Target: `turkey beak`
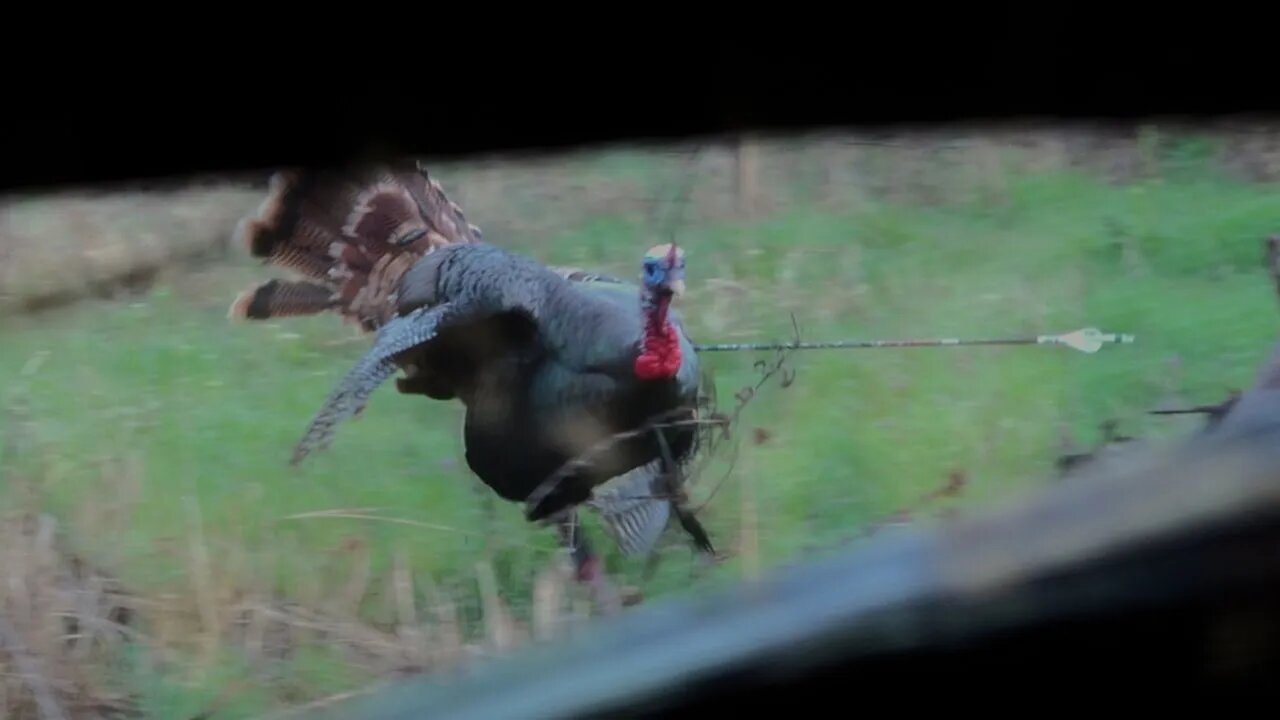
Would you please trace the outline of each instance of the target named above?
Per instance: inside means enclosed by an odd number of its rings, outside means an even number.
[[[684,268],[679,266],[676,266],[667,268],[664,286],[675,298],[679,298],[683,296],[685,291],[684,274]]]

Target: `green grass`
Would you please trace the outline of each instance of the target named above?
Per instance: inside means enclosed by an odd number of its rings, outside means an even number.
[[[1115,187],[1072,174],[1015,178],[1001,202],[920,208],[872,204],[842,215],[799,206],[757,223],[686,227],[679,237],[689,253],[689,294],[682,307],[699,341],[785,339],[794,312],[806,338],[1022,335],[1093,327],[1136,334],[1139,343],[1085,355],[1056,347],[815,351],[792,356],[797,381],[788,390],[769,383],[744,414],[741,434],[758,425],[774,434],[761,448],[744,442],[738,464],[704,516],[717,543],[732,552],[739,538],[742,482],[754,483],[761,559],[767,569],[852,533],[941,484],[954,467],[970,479],[961,506],[975,508],[1006,501],[1047,482],[1062,427],[1091,443],[1098,421],[1115,416],[1131,434],[1181,432],[1191,423],[1142,415],[1180,393],[1185,402],[1217,401],[1231,387],[1244,387],[1278,333],[1275,295],[1260,265],[1261,238],[1280,229],[1280,198],[1274,187],[1236,185],[1204,173],[1183,172],[1133,187]],[[11,467],[40,477],[48,505],[68,517],[113,500],[120,472],[102,469],[109,459],[132,458],[137,506],[108,538],[100,528],[80,528],[79,544],[109,564],[138,592],[159,594],[189,584],[189,556],[168,546],[184,547],[196,512],[216,563],[227,581],[264,583],[283,596],[320,603],[346,579],[348,558],[339,548],[352,537],[369,544],[375,591],[396,547],[405,547],[415,570],[455,595],[469,620],[481,614],[473,565],[489,553],[504,593],[517,605],[556,547],[550,532],[524,524],[517,506],[488,501],[461,461],[459,406],[379,392],[360,421],[346,425],[331,448],[295,471],[286,466],[290,449],[332,386],[366,345],[332,343],[353,333],[329,318],[260,325],[228,325],[224,311],[237,290],[266,273],[247,263],[210,271],[199,292],[169,285],[138,302],[81,306],[56,315],[7,321],[0,346],[0,375],[24,394],[31,420]],[[630,275],[651,239],[632,218],[602,218],[572,232],[515,246],[544,258]],[[649,597],[700,591],[689,579],[689,550],[678,529],[672,529],[660,573],[644,588]],[[768,353],[709,355],[723,403],[756,376],[751,364]],[[364,508],[456,530],[341,519],[283,520],[286,515],[341,507]],[[297,659],[292,682],[335,688],[342,673],[322,653]],[[636,582],[643,563],[610,556],[610,565]],[[182,707],[190,698],[151,688],[148,701]],[[372,596],[361,611],[371,620],[385,619],[387,602]],[[738,577],[739,559],[731,559],[704,583]],[[717,465],[696,491],[701,498],[726,468]],[[33,374],[20,373],[39,352],[48,356]]]

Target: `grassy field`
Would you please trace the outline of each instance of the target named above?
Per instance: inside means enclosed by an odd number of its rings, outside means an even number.
[[[692,556],[679,530],[670,531],[656,575],[644,581],[643,562],[609,556],[609,565],[652,598],[690,592],[823,551],[962,472],[968,481],[956,505],[961,512],[1009,501],[1051,480],[1063,432],[1086,444],[1096,441],[1098,422],[1114,417],[1127,434],[1184,433],[1196,420],[1143,416],[1157,406],[1217,401],[1232,387],[1244,387],[1277,335],[1276,297],[1260,263],[1262,238],[1280,229],[1280,198],[1274,186],[1236,184],[1194,167],[1124,188],[1064,172],[1013,177],[1001,196],[923,208],[866,201],[840,213],[801,203],[757,221],[687,225],[678,236],[689,253],[689,292],[681,307],[700,342],[786,339],[794,312],[805,338],[1027,335],[1089,327],[1136,334],[1139,343],[1087,355],[1050,347],[817,351],[790,356],[794,385],[767,384],[743,414],[739,437],[758,427],[770,432],[762,446],[743,441],[736,462],[702,518],[730,559],[691,583]],[[463,642],[495,630],[485,621],[487,572],[513,617],[528,622],[536,576],[555,559],[552,534],[523,522],[519,508],[489,499],[461,463],[458,406],[403,397],[384,387],[361,420],[344,427],[331,449],[295,471],[286,465],[290,449],[332,386],[366,345],[331,318],[262,325],[229,325],[225,309],[238,290],[268,273],[245,259],[165,278],[146,296],[3,321],[0,367],[11,412],[3,426],[0,491],[9,510],[37,508],[59,519],[71,545],[139,596],[168,602],[146,631],[179,654],[156,673],[135,658],[117,668],[152,717],[182,717],[229,697],[220,717],[237,717],[363,685],[379,671],[317,641],[298,640],[287,656],[252,660],[230,637],[235,605],[250,596],[319,609],[375,627],[393,627],[400,609],[395,580],[412,575],[416,607],[456,603]],[[597,217],[553,236],[498,241],[542,257],[632,276],[651,238],[638,216]],[[769,352],[708,355],[722,403],[757,376],[751,364]],[[354,508],[419,524],[289,515]],[[729,468],[722,461],[700,480],[694,495],[704,499]],[[616,170],[643,176],[635,162]]]

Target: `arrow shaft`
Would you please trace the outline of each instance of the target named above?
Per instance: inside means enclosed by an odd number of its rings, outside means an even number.
[[[695,350],[701,352],[794,349],[846,349],[912,347],[944,347],[978,345],[1012,345],[1045,344],[1044,338],[972,339],[948,339],[892,340],[849,340],[816,342],[732,343],[695,345]]]

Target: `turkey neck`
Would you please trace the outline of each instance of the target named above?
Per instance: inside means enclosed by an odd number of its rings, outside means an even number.
[[[641,303],[646,320],[646,350],[652,349],[649,344],[654,337],[659,337],[663,334],[667,321],[671,296],[646,287],[642,292]]]
[[[660,293],[654,289],[646,287],[642,290],[641,304],[645,322],[640,356],[637,360],[636,370],[637,376],[644,380],[665,380],[675,377],[681,363],[681,358],[678,337],[668,318],[671,295],[667,293]]]

